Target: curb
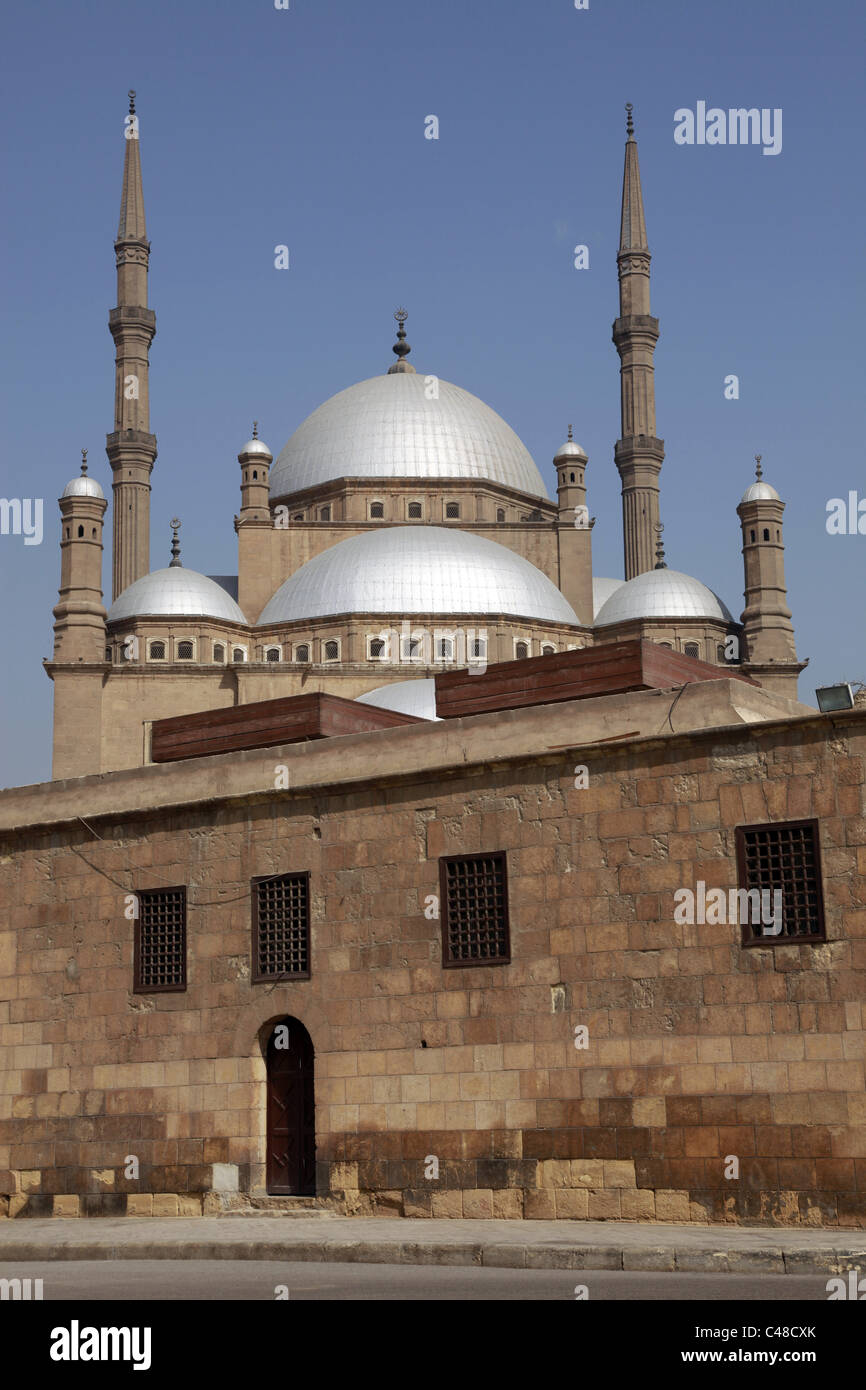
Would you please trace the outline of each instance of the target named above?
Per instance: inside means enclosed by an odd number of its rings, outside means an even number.
[[[788,1251],[772,1246],[743,1250],[694,1249],[668,1244],[635,1249],[614,1245],[440,1241],[315,1240],[245,1241],[172,1240],[125,1244],[96,1240],[54,1243],[47,1252],[43,1245],[22,1238],[0,1241],[0,1264],[13,1261],[138,1260],[244,1260],[394,1264],[504,1268],[752,1274],[840,1275],[853,1269],[866,1271],[866,1242],[862,1248]]]

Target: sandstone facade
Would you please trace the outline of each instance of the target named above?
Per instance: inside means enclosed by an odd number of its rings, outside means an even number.
[[[0,1045],[0,1204],[10,1214],[186,1214],[265,1193],[265,1043],[280,1019],[300,1020],[315,1046],[316,1191],[353,1211],[436,1216],[505,1216],[866,1225],[866,802],[866,713],[782,719],[657,736],[674,694],[645,693],[388,730],[0,793]],[[819,818],[826,941],[743,948],[738,925],[675,925],[674,893],[683,886],[737,887],[736,826]],[[440,856],[506,851],[511,935],[510,963],[442,968],[441,922],[428,914],[439,891]],[[250,880],[283,871],[311,874],[311,978],[288,983],[251,980]],[[124,913],[129,893],[170,884],[187,887],[187,989],[173,994],[133,993],[133,924]],[[645,736],[604,744],[592,706],[604,704]],[[676,718],[687,726],[689,701],[713,699],[713,681],[679,701]],[[288,790],[274,790],[274,766],[288,768]]]

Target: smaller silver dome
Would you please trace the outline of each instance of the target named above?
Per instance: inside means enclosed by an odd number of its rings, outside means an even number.
[[[72,479],[63,490],[62,497],[83,496],[104,499],[103,489],[96,479],[82,474]]]
[[[753,501],[762,500],[772,500],[779,501],[781,500],[776,490],[769,484],[763,481],[756,481],[747,489],[742,498],[741,504]]]
[[[270,460],[272,456],[271,452],[263,441],[257,438],[253,438],[245,444],[239,454],[239,459],[249,455],[261,456],[265,456]]]
[[[356,698],[357,702],[437,722],[440,718],[436,713],[436,701],[435,678],[419,678],[418,679],[395,682],[378,688]]]
[[[575,440],[567,440],[558,450],[554,457],[554,461],[569,458],[577,458],[584,462],[588,461],[588,456],[581,446]]]
[[[246,618],[235,601],[220,584],[198,572],[176,565],[157,570],[139,578],[118,595],[107,614],[108,624],[141,616],[166,617],[207,617],[247,626]]]
[[[695,618],[710,619],[728,624],[734,621],[730,612],[720,598],[700,581],[692,577],[665,567],[645,572],[618,586],[602,606],[595,618],[594,626],[599,627],[632,620]]]

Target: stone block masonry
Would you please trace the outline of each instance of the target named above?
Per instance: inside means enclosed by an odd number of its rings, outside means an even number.
[[[300,1020],[315,1050],[316,1194],[345,1212],[395,1216],[754,1223],[862,1228],[866,1223],[866,805],[866,711],[574,748],[575,706],[517,712],[199,761],[195,784],[184,764],[53,784],[36,820],[32,788],[0,794],[0,826],[0,865],[0,1213],[7,1215],[190,1215],[265,1196],[266,1068],[263,1041],[282,1018]],[[735,827],[818,818],[826,940],[742,948],[739,925],[674,924],[674,892],[697,884],[736,888]],[[424,912],[439,890],[439,856],[505,850],[507,860],[511,963],[442,968],[441,920]],[[263,874],[310,872],[311,978],[252,981],[250,880]],[[177,993],[133,993],[133,921],[124,914],[128,893],[177,884],[187,887],[187,985]],[[274,763],[290,765],[289,790],[273,791]],[[588,786],[575,787],[574,764],[588,767]]]

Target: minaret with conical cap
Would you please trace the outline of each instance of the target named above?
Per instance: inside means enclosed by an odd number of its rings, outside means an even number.
[[[124,169],[118,234],[115,243],[117,278],[117,306],[109,312],[109,327],[116,347],[115,418],[114,431],[107,436],[106,449],[113,473],[113,519],[112,592],[114,597],[150,570],[150,476],[157,451],[155,436],[150,433],[149,407],[148,352],[156,330],[155,313],[147,307],[147,280],[150,246],[146,232],[141,170],[138,119],[135,110],[135,92],[130,92],[129,114],[126,119]]]
[[[615,460],[622,482],[625,578],[630,579],[655,567],[655,528],[659,519],[659,476],[664,456],[664,441],[656,437],[653,355],[659,332],[658,320],[650,315],[650,252],[648,247],[637,149],[632,118],[632,105],[628,104],[620,241],[617,258],[619,279],[620,315],[613,325],[613,337],[621,362],[621,436],[615,447]]]

